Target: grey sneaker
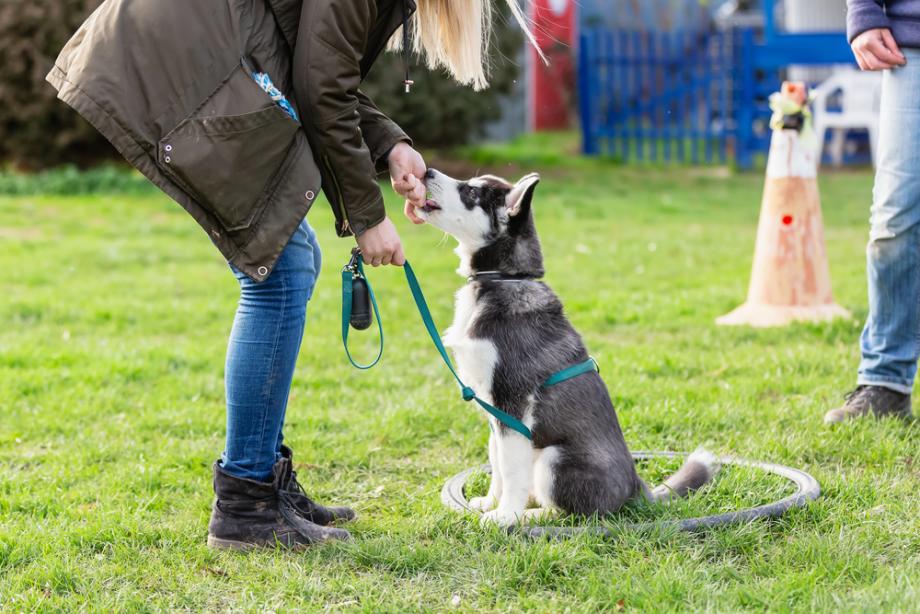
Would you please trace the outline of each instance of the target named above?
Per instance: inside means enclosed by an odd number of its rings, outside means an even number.
[[[898,392],[882,386],[872,385],[861,385],[845,396],[845,402],[842,407],[830,410],[824,415],[824,424],[830,424],[839,423],[851,419],[865,416],[871,414],[877,417],[893,416],[906,419],[911,417],[911,395]]]

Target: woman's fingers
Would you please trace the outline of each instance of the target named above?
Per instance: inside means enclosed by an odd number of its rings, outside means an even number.
[[[427,191],[425,185],[420,182],[417,182],[410,192],[405,197],[415,206],[420,206],[424,205]]]
[[[410,174],[405,176],[402,180],[393,182],[394,190],[409,201],[414,206],[419,207],[424,205],[426,194],[426,186],[413,175]]]
[[[402,196],[407,197],[420,183],[417,177],[411,174],[403,174],[400,178],[392,180],[393,189]]]
[[[407,200],[405,201],[404,212],[405,216],[414,224],[423,224],[426,222],[418,216],[415,211],[416,207],[411,201]]]
[[[416,190],[420,187],[423,187],[421,183],[417,177],[413,174],[407,174],[405,177],[405,183],[408,189],[407,192],[411,193]]]
[[[390,264],[401,250],[401,241],[393,223],[389,218],[385,218],[381,223],[367,230],[357,237],[357,242],[360,247],[366,263],[375,267],[384,264]]]
[[[402,246],[401,244],[394,254],[391,263],[397,266],[402,266],[405,264],[406,260]]]

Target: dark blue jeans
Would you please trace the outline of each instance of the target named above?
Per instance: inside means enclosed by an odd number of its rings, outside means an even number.
[[[315,233],[304,219],[283,251],[271,275],[258,284],[230,265],[240,284],[241,295],[229,341],[226,359],[225,379],[227,406],[226,446],[222,458],[222,468],[233,476],[264,481],[271,479],[273,465],[280,456],[285,414],[296,362],[304,332],[307,303],[310,299],[321,267],[321,254]]]

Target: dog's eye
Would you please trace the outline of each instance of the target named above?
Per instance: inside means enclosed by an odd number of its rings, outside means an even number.
[[[474,198],[479,196],[480,192],[480,188],[466,184],[465,184],[459,188],[461,195]]]

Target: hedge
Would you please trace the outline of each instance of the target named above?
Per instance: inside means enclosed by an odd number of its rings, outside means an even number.
[[[37,170],[68,163],[83,167],[118,158],[114,149],[71,109],[56,99],[55,90],[45,82],[45,77],[61,47],[101,0],[0,0],[0,162],[23,170]],[[495,61],[493,87],[483,93],[455,85],[446,75],[426,70],[413,60],[412,76],[416,83],[411,94],[403,94],[403,59],[393,54],[386,54],[379,59],[363,87],[384,111],[398,121],[417,143],[424,146],[449,146],[463,144],[479,134],[484,124],[499,115],[498,98],[509,90],[520,69],[506,59]],[[518,34],[500,18],[496,36],[496,58],[515,57],[522,40]]]

